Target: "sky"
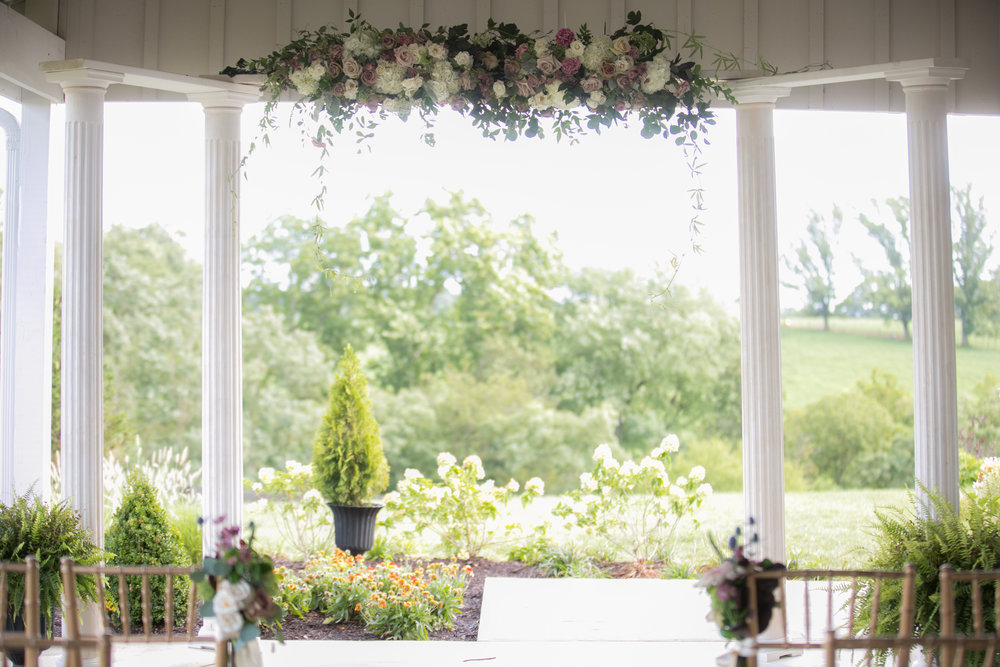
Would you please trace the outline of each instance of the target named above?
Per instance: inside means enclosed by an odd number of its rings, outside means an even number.
[[[414,216],[426,199],[442,201],[458,190],[481,201],[498,225],[524,214],[534,216],[536,235],[555,234],[568,267],[630,268],[645,276],[677,257],[681,262],[677,283],[707,290],[732,312],[736,312],[739,289],[735,112],[722,108],[703,155],[701,175],[693,180],[679,150],[670,141],[641,139],[637,127],[617,128],[572,144],[549,138],[507,142],[484,139],[466,120],[449,111],[442,112],[435,131],[436,147],[425,146],[419,135],[425,130],[419,118],[386,121],[360,155],[352,137],[345,135],[325,165],[329,171],[324,209],[319,212],[311,202],[321,186],[311,174],[319,163],[319,150],[302,140],[297,128],[287,128],[287,109],[277,115],[284,129],[269,134],[270,146],[263,146],[256,126],[264,105],[249,105],[243,113],[243,146],[259,145],[248,161],[241,187],[241,225],[244,242],[280,216],[319,217],[328,225],[339,225],[366,211],[374,196],[391,191],[397,211]],[[780,253],[787,255],[803,236],[810,210],[829,216],[834,204],[843,209],[845,221],[836,247],[838,298],[846,296],[859,280],[854,258],[877,266],[881,253],[856,221],[859,213],[877,214],[871,201],[907,195],[906,115],[778,110],[774,119]],[[203,252],[204,178],[203,115],[200,105],[187,103],[108,103],[105,108],[105,226],[160,224],[178,235],[191,256],[200,261]],[[951,115],[948,125],[952,185],[973,184],[973,195],[984,197],[992,234],[1000,223],[1000,162],[995,157],[1000,138],[1000,118]],[[62,106],[53,111],[49,227],[60,239],[62,223]],[[700,233],[692,240],[689,189],[699,187],[705,191]],[[782,308],[800,307],[802,295],[786,287],[782,289]],[[16,105],[0,98],[0,105],[18,115]],[[781,280],[793,280],[785,269]]]

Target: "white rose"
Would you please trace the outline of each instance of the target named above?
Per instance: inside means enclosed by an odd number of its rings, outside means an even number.
[[[323,76],[326,71],[326,66],[319,61],[315,61],[317,62],[312,63],[308,69],[310,74],[313,78],[318,79]]]
[[[617,55],[623,55],[627,53],[631,50],[631,45],[627,37],[621,36],[613,41],[610,48],[613,53]]]
[[[567,56],[581,59],[585,51],[585,45],[579,40],[573,40],[567,48],[566,53]]]
[[[506,88],[505,84],[501,81],[495,81],[493,85],[493,91],[498,99],[502,99],[506,94]]]
[[[245,580],[241,580],[235,584],[231,584],[231,595],[241,609],[246,601],[254,594],[252,587]]]
[[[471,67],[473,63],[472,55],[465,51],[463,51],[456,54],[454,58],[456,65],[464,69],[467,69]]]
[[[616,73],[621,74],[629,71],[632,66],[631,59],[623,57],[615,60],[614,64]]]
[[[587,104],[590,108],[595,109],[605,103],[606,99],[606,96],[603,91],[597,90],[599,91],[595,91],[589,95],[587,100]]]
[[[237,611],[233,613],[216,614],[216,640],[223,640],[233,639],[239,636],[244,623],[244,619],[241,613]]]
[[[427,45],[427,53],[433,58],[437,60],[443,59],[447,57],[447,48],[441,44],[432,42]]]
[[[212,604],[213,610],[216,616],[235,613],[239,612],[239,606],[233,594],[228,580],[224,580],[218,584],[218,588],[212,600]]]
[[[345,99],[352,100],[356,99],[358,94],[358,82],[352,79],[348,79],[344,84],[345,90],[344,95]]]
[[[356,79],[362,74],[362,66],[353,58],[347,57],[342,60],[342,66],[344,74],[351,79]]]
[[[412,97],[420,88],[423,84],[423,79],[418,76],[407,78],[402,81],[403,92],[409,97]]]
[[[549,47],[547,39],[537,39],[534,44],[534,49],[536,58],[541,58],[549,54]]]

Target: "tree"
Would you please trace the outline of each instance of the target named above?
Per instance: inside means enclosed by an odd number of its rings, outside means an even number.
[[[833,222],[829,223],[815,211],[811,211],[807,227],[808,242],[802,239],[794,251],[794,262],[786,256],[785,265],[799,277],[799,284],[793,285],[806,293],[806,313],[823,317],[824,331],[829,331],[829,319],[835,294],[833,254],[831,239],[838,235],[843,221],[841,210],[834,205],[832,214]]]
[[[904,197],[886,200],[886,204],[892,212],[894,225],[870,219],[863,213],[858,219],[883,251],[889,266],[888,270],[874,271],[857,262],[864,278],[852,297],[862,302],[865,308],[880,315],[885,319],[894,319],[901,322],[906,340],[910,339],[909,325],[912,318],[912,301],[910,276],[909,200]],[[877,212],[879,206],[873,201]]]
[[[964,190],[953,188],[952,193],[956,214],[952,221],[954,240],[953,244],[956,310],[961,322],[961,346],[969,347],[968,337],[975,329],[978,313],[986,301],[987,296],[982,277],[993,249],[988,240],[984,239],[984,233],[987,223],[982,196],[977,202],[973,202],[970,183]]]
[[[739,418],[720,419],[719,415],[739,411],[739,392],[731,390],[739,378],[738,325],[709,298],[676,286],[663,298],[654,300],[650,296],[661,292],[666,279],[663,275],[644,282],[628,271],[606,272],[590,269],[573,276],[569,283],[570,294],[559,306],[554,350],[556,355],[556,385],[553,393],[561,408],[578,411],[607,404],[616,414],[615,433],[623,447],[640,452],[667,432],[697,425],[706,430],[724,422],[739,433]],[[719,396],[727,398],[725,404],[719,404]]]

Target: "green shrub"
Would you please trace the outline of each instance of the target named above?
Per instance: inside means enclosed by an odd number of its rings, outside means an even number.
[[[374,418],[366,380],[360,369],[360,361],[349,344],[339,362],[339,372],[330,389],[329,406],[316,437],[313,450],[313,469],[317,488],[330,503],[346,505],[362,505],[388,486],[388,465],[383,453],[378,424]]]
[[[709,462],[707,479],[712,485],[713,490],[717,492],[738,492],[742,490],[743,474],[743,458],[739,442],[726,440],[719,438],[711,438],[703,440],[695,441],[678,452],[672,466],[678,470],[688,470],[694,466]]]
[[[191,563],[178,534],[158,500],[156,491],[140,470],[132,470],[128,475],[121,505],[114,515],[105,539],[109,565],[170,565],[183,566]],[[153,577],[150,581],[153,622],[158,624],[164,621],[166,581],[164,577]],[[129,616],[132,623],[141,623],[142,614],[141,599],[141,578],[128,576],[128,594]],[[190,582],[187,577],[179,577],[175,579],[174,606],[174,618],[184,618]],[[116,586],[110,586],[108,592],[112,601],[120,608]]]
[[[980,499],[970,495],[965,496],[959,513],[938,495],[929,494],[929,507],[936,518],[927,518],[912,494],[910,508],[886,508],[877,510],[873,531],[874,547],[868,566],[874,569],[901,571],[908,562],[916,566],[915,617],[915,631],[918,636],[939,634],[939,568],[948,562],[956,571],[1000,569],[1000,515],[995,498]],[[877,634],[894,635],[898,627],[901,602],[901,582],[887,580],[883,583]],[[973,633],[971,591],[968,584],[955,587],[956,629],[959,635]],[[873,590],[866,590],[860,608],[858,627],[867,627],[870,617]],[[985,633],[994,633],[993,614],[985,614]],[[994,595],[991,585],[984,585],[982,593],[984,600],[992,600]],[[884,654],[879,664],[885,664]]]
[[[183,549],[187,555],[190,563],[200,563],[202,559],[203,538],[201,525],[199,521],[202,511],[199,505],[191,503],[182,503],[172,507],[169,513],[171,522],[179,537]]]
[[[959,403],[959,429],[960,443],[963,449],[977,458],[1000,456],[1000,380],[994,374],[987,374],[971,393],[962,397]]]

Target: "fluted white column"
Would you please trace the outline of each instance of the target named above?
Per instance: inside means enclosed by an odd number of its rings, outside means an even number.
[[[242,525],[242,369],[239,201],[240,129],[242,106],[254,98],[236,93],[215,93],[191,97],[203,104],[205,115],[206,177],[205,210],[205,250],[203,288],[202,468],[203,546],[206,555],[215,551],[218,534],[217,520],[225,516],[224,525]]]
[[[14,116],[5,110],[0,109],[0,126],[6,137],[7,173],[3,249],[2,290],[0,297],[0,503],[11,504],[14,493],[14,452],[14,378],[16,303],[18,230],[20,217],[19,197],[20,191],[20,126]]]
[[[906,103],[911,227],[911,266],[913,329],[915,472],[917,481],[930,491],[939,493],[957,509],[959,503],[954,284],[953,280],[946,105],[949,81],[963,77],[965,69],[957,67],[924,67],[914,71],[895,74],[890,79],[902,83]]]
[[[736,105],[739,202],[740,293],[742,386],[743,486],[746,520],[753,518],[761,542],[758,556],[785,561],[784,480],[777,227],[773,115],[776,99],[789,93],[786,89],[761,89],[740,96],[740,104]]]

